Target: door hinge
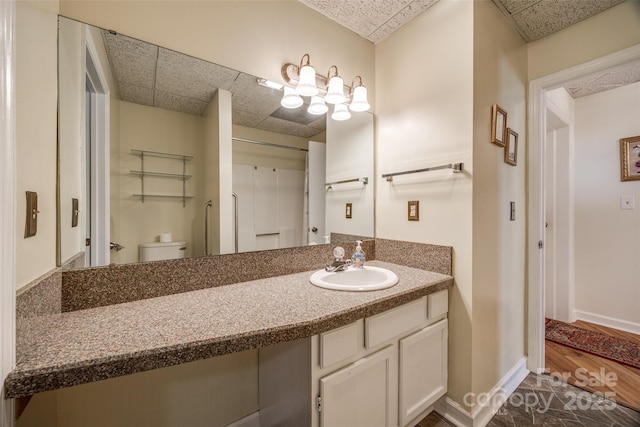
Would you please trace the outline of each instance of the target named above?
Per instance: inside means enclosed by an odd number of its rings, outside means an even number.
[[[316,408],[318,412],[321,412],[322,408],[322,399],[320,395],[318,395],[316,401]]]
[[[541,249],[543,248],[543,242],[541,239],[538,243],[538,248]]]

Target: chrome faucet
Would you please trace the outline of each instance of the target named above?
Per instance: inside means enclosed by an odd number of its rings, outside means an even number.
[[[343,248],[339,246],[334,248],[333,255],[335,259],[333,263],[325,266],[325,270],[328,272],[338,272],[347,270],[352,263],[352,259],[344,259],[345,252]]]

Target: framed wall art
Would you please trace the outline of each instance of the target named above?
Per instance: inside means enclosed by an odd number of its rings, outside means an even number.
[[[504,147],[506,142],[507,116],[507,112],[495,103],[492,108],[491,136],[491,142],[499,146]]]
[[[635,136],[621,139],[620,140],[621,170],[621,181],[629,181],[640,180],[640,136]]]
[[[518,133],[511,129],[512,128],[507,128],[506,133],[506,142],[504,156],[504,161],[509,164],[515,166],[517,165],[517,159],[518,137]]]

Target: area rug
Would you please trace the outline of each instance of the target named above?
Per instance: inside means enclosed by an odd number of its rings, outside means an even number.
[[[620,363],[640,369],[640,345],[634,342],[610,336],[600,332],[585,329],[566,323],[554,320],[547,319],[545,323],[545,338],[556,343],[576,349]]]

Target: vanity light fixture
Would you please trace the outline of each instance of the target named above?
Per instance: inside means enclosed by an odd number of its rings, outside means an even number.
[[[370,107],[370,105],[367,100],[367,91],[366,87],[362,83],[362,79],[360,76],[356,76],[353,80],[352,84],[353,90],[352,100],[349,106],[350,110],[355,112],[368,111]],[[359,85],[356,87],[354,83],[356,79],[359,79]]]
[[[281,101],[281,105],[286,108],[297,108],[303,105],[303,100],[298,94],[294,88],[285,85],[284,90],[284,95]]]
[[[315,73],[315,69],[311,66],[309,54],[304,54],[299,66],[289,63],[283,65],[281,73],[286,84],[284,96],[280,104],[287,108],[297,108],[304,103],[299,96],[312,96],[308,110],[309,114],[325,114],[328,110],[327,104],[335,104],[334,110],[331,116],[333,120],[348,120],[351,116],[350,110],[354,112],[368,111],[370,107],[367,98],[367,90],[362,81],[361,76],[356,76],[353,80],[351,86],[346,86],[339,74],[337,66],[333,65],[330,67],[326,77]]]
[[[310,58],[309,54],[305,54],[302,58],[300,63],[299,72],[299,81],[296,87],[296,91],[299,95],[304,96],[314,96],[318,94],[319,90],[316,84],[316,76],[315,69],[311,66],[310,62]],[[306,56],[306,63],[305,61]]]
[[[329,104],[340,104],[344,103],[347,99],[344,94],[344,85],[343,80],[338,74],[338,70],[336,66],[332,64],[327,75],[328,87],[327,93],[325,97],[325,102]],[[333,76],[331,73],[331,69],[335,69]]]
[[[337,121],[339,121],[348,120],[351,116],[351,114],[345,104],[337,104],[334,106],[334,110],[331,116],[331,118]]]
[[[328,107],[326,104],[324,99],[318,96],[313,96],[310,104],[307,111],[313,115],[319,115],[324,114],[328,111]]]

